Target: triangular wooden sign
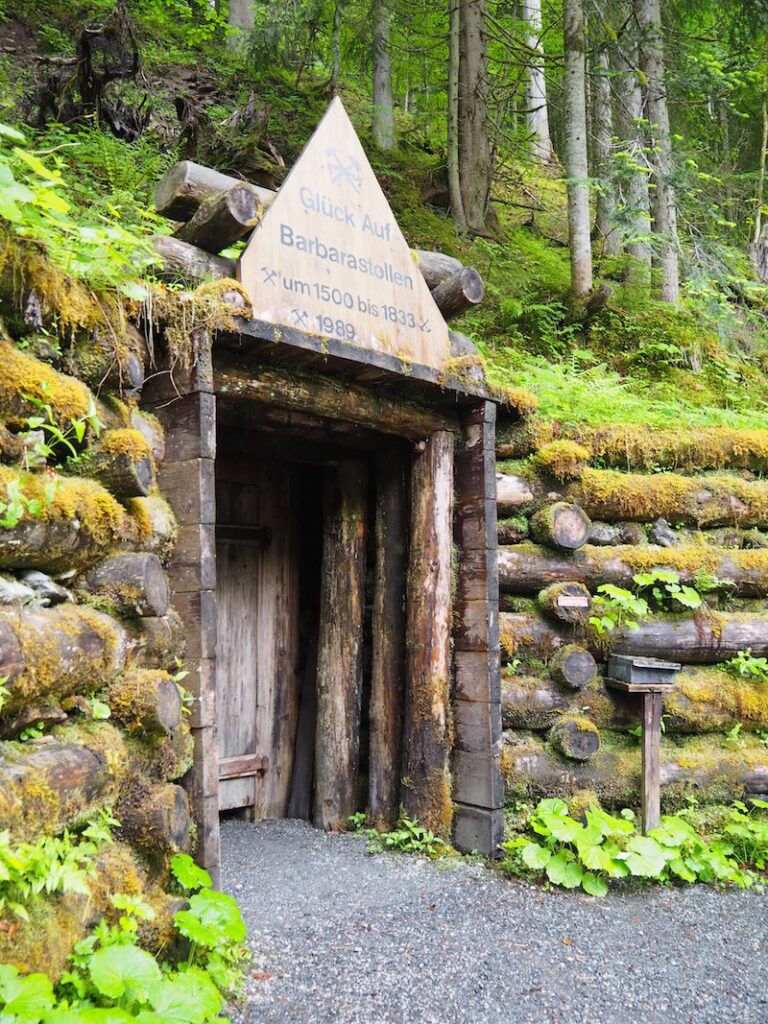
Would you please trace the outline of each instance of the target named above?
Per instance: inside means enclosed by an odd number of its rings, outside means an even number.
[[[359,349],[399,358],[405,373],[413,363],[441,370],[451,354],[447,328],[395,219],[340,99],[335,98],[253,234],[239,262],[239,278],[252,299],[254,318],[326,339],[333,338]]]

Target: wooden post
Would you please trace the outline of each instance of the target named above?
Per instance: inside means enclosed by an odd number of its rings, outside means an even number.
[[[197,860],[212,874],[216,885],[220,862],[218,779],[218,749],[215,704],[216,580],[215,553],[215,409],[210,336],[198,337],[198,359],[190,371],[160,371],[147,382],[142,397],[143,406],[155,411],[166,431],[166,457],[158,471],[158,485],[170,503],[179,524],[179,537],[167,570],[173,606],[184,622],[186,679],[183,684],[197,697],[190,722],[195,745],[193,768],[184,781],[198,828]]]
[[[328,829],[342,825],[357,808],[357,778],[362,687],[362,641],[365,579],[367,475],[365,465],[356,459],[340,462],[338,473],[327,477],[324,496],[324,528],[317,678],[318,699],[315,762],[315,794],[313,820],[316,826]]]
[[[372,665],[370,719],[369,812],[377,827],[385,827],[393,822],[399,806],[405,666],[405,593],[407,526],[405,464],[397,452],[385,452],[378,457],[376,465],[375,550],[375,577],[372,616]]]
[[[424,451],[415,456],[411,478],[411,511],[407,593],[407,659],[402,799],[406,812],[439,835],[446,836],[450,833],[453,813],[449,770],[451,711],[449,701],[450,652],[453,473],[454,434],[439,430],[427,440]]]
[[[454,702],[455,719],[454,798],[456,802],[455,845],[465,851],[477,850],[490,857],[496,854],[503,835],[503,788],[500,768],[501,742],[496,491],[495,454],[495,405],[480,401],[464,411],[461,447],[456,458],[456,506],[454,536],[460,550],[454,629],[455,669]]]
[[[660,824],[660,748],[661,720],[663,701],[663,692],[645,692],[643,696],[642,747],[642,824],[644,835]]]

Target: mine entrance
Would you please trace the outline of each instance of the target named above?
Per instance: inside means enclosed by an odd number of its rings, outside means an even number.
[[[227,404],[220,403],[216,461],[216,536],[217,602],[216,689],[219,756],[219,811],[253,819],[290,817],[306,818],[326,826],[334,823],[323,811],[324,795],[354,778],[345,806],[365,807],[368,798],[369,712],[371,677],[371,609],[375,555],[375,467],[382,458],[403,460],[403,443],[365,431],[353,431],[348,438],[322,438],[302,432],[227,425]],[[328,677],[345,678],[346,706],[327,706],[318,691],[328,691]]]

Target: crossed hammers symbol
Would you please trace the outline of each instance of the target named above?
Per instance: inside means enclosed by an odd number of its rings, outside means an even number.
[[[263,283],[267,283],[274,284],[277,278],[279,278],[279,272],[272,270],[264,265],[261,269],[264,275]]]
[[[357,193],[360,191],[362,180],[360,173],[360,164],[354,156],[348,157],[346,164],[342,155],[338,149],[333,148],[329,148],[326,153],[332,157],[333,161],[329,167],[332,184],[337,184],[343,180],[348,181]]]

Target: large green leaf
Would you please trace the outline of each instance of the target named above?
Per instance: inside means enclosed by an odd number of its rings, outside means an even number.
[[[523,848],[521,856],[524,862],[529,868],[537,870],[543,869],[552,857],[551,851],[537,843],[532,842]]]
[[[570,889],[578,887],[581,883],[583,878],[583,870],[577,862],[567,858],[564,850],[551,858],[546,867],[546,874],[552,883]]]
[[[0,998],[4,1004],[2,1008],[2,1016],[22,1024],[36,1024],[43,1019],[44,1014],[53,1006],[54,999],[51,981],[46,975],[39,973],[20,976],[15,969],[2,964],[0,978]]]
[[[160,978],[160,968],[152,955],[138,947],[130,946],[113,946],[97,950],[92,956],[88,966],[93,983],[102,994],[117,1000],[127,992],[135,999],[146,1003],[148,988]]]
[[[174,978],[164,978],[153,986],[150,996],[150,1002],[155,1012],[165,1021],[177,1022],[175,1024],[201,1024],[218,1013],[223,1004],[222,996],[205,972],[196,968],[192,968]]]
[[[583,889],[589,894],[596,897],[604,897],[608,891],[608,887],[607,883],[603,877],[596,875],[591,872],[584,872],[581,882]]]
[[[623,856],[632,874],[641,877],[648,877],[655,878],[663,874],[668,860],[675,856],[672,852],[665,849],[650,836],[636,836],[631,839],[627,845],[627,851]]]

